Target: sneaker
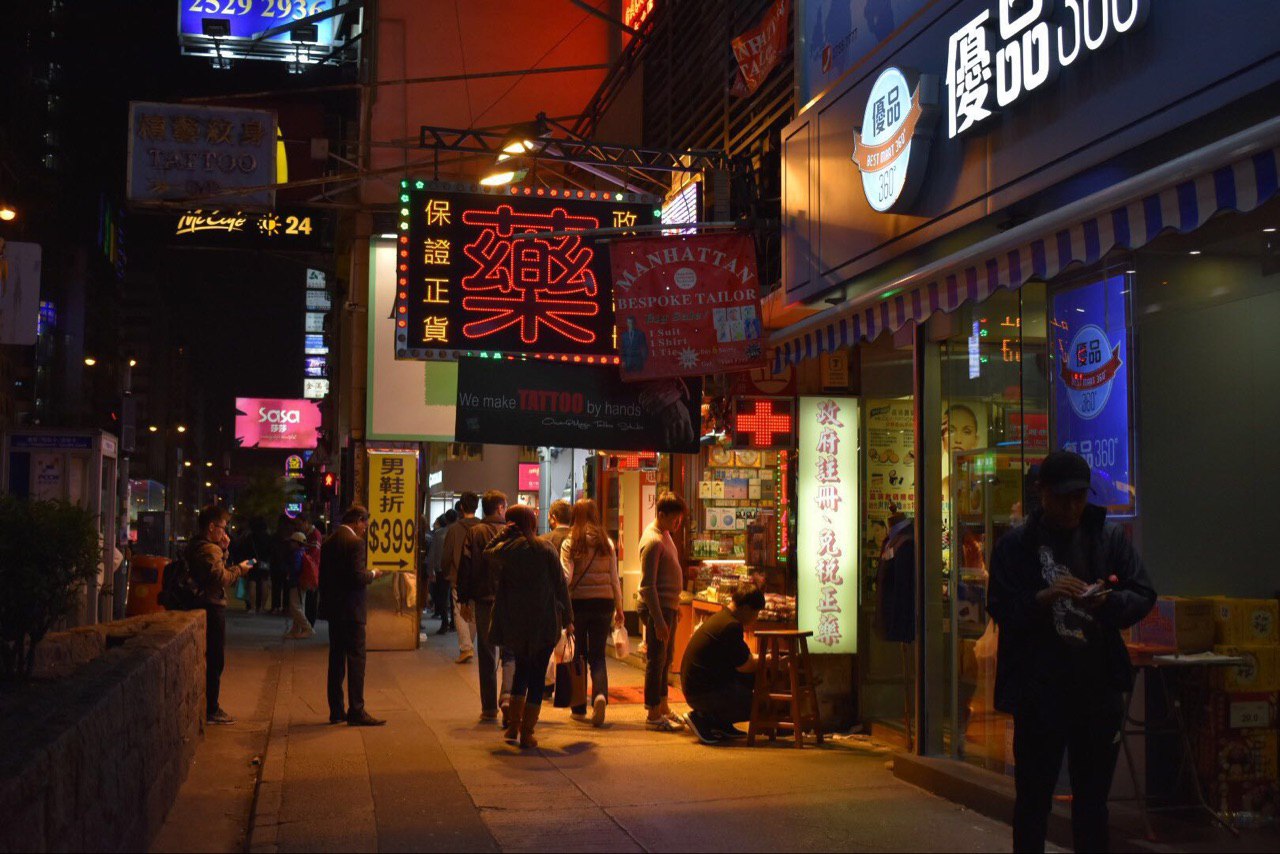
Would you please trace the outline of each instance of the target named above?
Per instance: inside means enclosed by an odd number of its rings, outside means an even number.
[[[732,724],[724,723],[717,723],[713,725],[714,731],[718,733],[723,737],[727,739],[736,740],[747,739],[748,733],[738,728]]]
[[[696,711],[691,711],[685,717],[685,722],[702,743],[710,745],[718,743],[724,739],[723,734],[714,728],[709,720]]]
[[[465,664],[473,659],[474,655],[473,651],[466,651],[460,653],[458,657],[454,660],[456,664]]]
[[[683,728],[683,724],[676,723],[666,717],[660,717],[655,719],[651,718],[647,718],[645,722],[646,729],[659,732],[680,732]]]
[[[227,725],[236,723],[235,719],[219,706],[215,711],[207,715],[207,722],[211,724],[223,725]]]
[[[598,728],[602,726],[605,720],[605,715],[607,703],[607,699],[602,695],[597,695],[593,701],[591,722],[593,726]]]
[[[589,718],[585,712],[580,713],[576,712],[571,712],[570,719],[578,723],[585,724],[589,722]]]

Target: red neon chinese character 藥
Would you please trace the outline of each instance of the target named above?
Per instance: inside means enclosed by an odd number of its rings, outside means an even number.
[[[461,279],[463,311],[478,315],[478,319],[464,321],[463,332],[467,338],[480,339],[518,325],[522,343],[537,344],[544,326],[552,333],[580,344],[594,343],[597,334],[572,318],[598,316],[600,308],[597,302],[598,284],[590,266],[595,252],[574,235],[545,239],[510,240],[516,233],[577,231],[597,228],[600,222],[594,217],[572,216],[559,207],[546,214],[517,212],[508,205],[501,205],[495,210],[470,210],[462,214],[464,224],[485,227],[478,236],[462,249],[477,268]]]

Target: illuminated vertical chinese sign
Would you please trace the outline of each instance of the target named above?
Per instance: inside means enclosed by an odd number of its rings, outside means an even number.
[[[452,359],[461,354],[519,355],[596,364],[615,364],[613,295],[610,259],[590,232],[602,228],[627,227],[654,222],[657,198],[620,193],[514,188],[485,192],[480,188],[461,190],[457,186],[418,182],[401,190],[401,235],[398,241],[396,331],[397,358]]]
[[[369,527],[366,540],[368,568],[384,571],[417,571],[417,535],[416,522],[419,506],[417,484],[418,452],[367,450]]]
[[[857,651],[858,506],[857,399],[846,397],[801,397],[800,404],[797,486],[798,627],[814,633],[814,653],[853,653]]]

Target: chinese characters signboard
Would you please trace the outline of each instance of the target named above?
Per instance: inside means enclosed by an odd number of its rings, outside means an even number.
[[[753,239],[743,235],[661,237],[622,241],[610,247],[618,328],[617,339],[623,377],[629,380],[679,376],[693,376],[750,369],[764,364],[759,291]]]
[[[271,208],[275,193],[268,188],[240,194],[226,192],[240,188],[262,188],[276,181],[276,114],[271,111],[131,101],[127,169],[127,197],[133,203],[155,203],[217,195],[217,205],[246,205]]]
[[[1010,0],[996,0],[997,14],[986,8],[949,37],[946,72],[949,136],[954,138],[1056,78],[1058,72],[1145,23],[1151,0],[1111,0],[1102,3],[1085,0],[1066,0],[1063,13],[1050,20],[1053,0],[1032,0],[1016,5]]]
[[[416,526],[418,453],[405,451],[381,451],[369,450],[367,469],[370,519],[367,540],[367,568],[382,571],[416,571],[417,535]]]
[[[701,381],[675,379],[633,383],[622,382],[614,366],[554,363],[537,360],[464,358],[459,360],[455,441],[473,443],[521,444],[589,449],[635,450],[695,453],[699,450]]]
[[[813,631],[815,653],[853,653],[857,652],[858,524],[857,399],[845,397],[801,397],[797,464],[798,562],[797,613],[799,630]]]
[[[1054,361],[1054,440],[1059,447],[1082,455],[1093,469],[1091,503],[1108,507],[1115,514],[1132,515],[1137,513],[1131,442],[1129,359],[1127,333],[1128,311],[1125,279],[1123,275],[1053,294],[1051,318],[1051,344]]]
[[[574,233],[600,228],[621,228],[654,223],[656,199],[628,194],[519,188],[487,193],[475,188],[417,182],[423,186],[402,190],[402,228],[397,257],[396,356],[400,358],[450,359],[465,353],[520,353],[568,361],[578,355],[587,363],[615,363],[611,277],[608,254],[591,238]],[[553,237],[529,237],[534,232],[551,232]]]
[[[318,440],[317,431],[321,424],[321,413],[317,404],[309,400],[293,399],[289,400],[249,398],[236,398],[235,434],[238,445],[245,448],[278,449],[315,449]]]

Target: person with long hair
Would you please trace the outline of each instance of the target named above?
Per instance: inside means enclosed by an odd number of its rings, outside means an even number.
[[[602,528],[597,503],[592,499],[582,499],[573,506],[572,527],[561,545],[560,558],[567,580],[567,586],[575,615],[577,649],[585,653],[591,677],[592,714],[589,722],[596,727],[603,726],[608,698],[608,678],[606,654],[614,625],[623,625],[623,599],[615,546]],[[571,708],[571,716],[576,722],[588,722],[586,705]]]
[[[524,505],[514,505],[506,511],[506,525],[484,550],[494,592],[492,615],[487,628],[490,644],[514,655],[515,664],[505,737],[508,742],[519,742],[520,748],[537,748],[534,732],[543,700],[545,676],[550,657],[562,629],[573,631],[573,612],[561,566],[551,547],[536,537],[537,518],[534,511]]]

